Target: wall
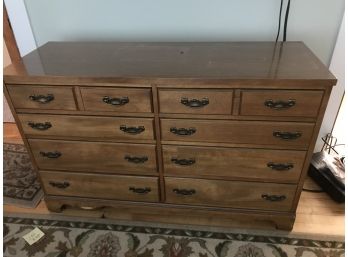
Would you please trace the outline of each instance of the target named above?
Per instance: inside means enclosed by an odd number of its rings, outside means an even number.
[[[38,46],[50,41],[99,40],[134,41],[266,41],[275,40],[280,0],[170,0],[73,0],[25,0],[26,6],[33,31]],[[325,64],[329,64],[344,10],[344,0],[292,0],[292,6],[289,21],[288,40],[303,41],[312,49]]]
[[[8,105],[7,101],[3,95],[3,114],[4,114],[3,118],[3,122],[14,122],[14,118],[13,117],[10,109]],[[5,67],[12,63],[9,55],[8,50],[4,41],[3,39],[3,67]]]

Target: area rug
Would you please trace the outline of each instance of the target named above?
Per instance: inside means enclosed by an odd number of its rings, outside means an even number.
[[[154,226],[123,224],[115,221],[101,220],[77,220],[73,218],[61,217],[21,217],[5,214],[4,219],[4,256],[60,257],[145,257],[343,257],[345,246],[344,242],[282,236],[266,235],[247,233],[238,233],[233,230],[227,232],[178,228],[158,225]],[[31,246],[21,237],[37,227],[44,232],[45,236]]]
[[[6,142],[3,146],[3,164],[4,168],[3,177],[3,186],[4,204],[11,204],[23,207],[35,208],[42,198],[43,197],[43,193],[35,171],[34,171],[31,163],[30,158],[24,145],[18,144],[6,144]]]

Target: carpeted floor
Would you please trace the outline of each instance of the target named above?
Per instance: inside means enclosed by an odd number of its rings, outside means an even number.
[[[345,245],[343,241],[335,241],[312,239],[307,237],[281,236],[244,233],[240,233],[233,230],[227,232],[191,229],[173,226],[126,224],[117,221],[103,220],[94,221],[62,217],[45,216],[41,217],[17,216],[13,214],[5,214],[4,221],[4,256],[63,257],[69,256],[80,257],[189,257],[323,257],[343,257]],[[22,237],[36,227],[39,227],[46,235],[31,247]]]
[[[42,198],[43,194],[41,187],[36,174],[33,169],[29,156],[24,146],[20,144],[6,144],[6,142],[3,146],[3,159],[4,163],[3,184],[4,204],[11,204],[23,207],[35,208]]]

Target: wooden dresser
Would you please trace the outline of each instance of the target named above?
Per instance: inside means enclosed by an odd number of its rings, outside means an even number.
[[[295,220],[296,210],[309,163],[332,87],[337,80],[302,42],[275,43],[271,42],[219,43],[116,43],[50,42],[24,57],[21,61],[10,66],[4,70],[5,93],[33,162],[40,176],[49,210],[58,212],[64,209],[75,208],[100,212],[101,216],[148,221],[216,225],[268,223],[281,229],[291,229]]]

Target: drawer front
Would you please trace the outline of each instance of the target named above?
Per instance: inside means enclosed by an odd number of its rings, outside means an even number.
[[[60,115],[50,115],[28,114],[18,114],[19,118],[25,134],[38,136],[42,135],[51,136],[81,137],[113,139],[122,140],[122,139],[129,140],[154,140],[153,123],[153,119],[149,118],[130,118],[108,117],[84,116]]]
[[[29,139],[29,143],[33,153],[34,157],[39,169],[63,170],[95,172],[118,173],[130,173],[134,172],[142,174],[153,173],[157,171],[156,164],[155,145],[135,144],[105,143],[99,142],[60,141],[56,140],[45,140]]]
[[[279,90],[243,90],[241,97],[241,104],[240,115],[251,115],[274,116],[288,116],[311,117],[316,117],[320,106],[323,94],[323,91]]]
[[[60,86],[39,86],[11,85],[7,85],[9,94],[15,108],[41,109],[48,110],[76,110],[76,106],[72,87]]]
[[[219,177],[241,179],[250,179],[273,182],[279,182],[296,183],[299,179],[306,153],[305,151],[275,150],[255,149],[233,148],[201,147],[163,145],[163,156],[164,170],[165,174],[169,174],[177,176],[200,176]]]
[[[167,203],[214,206],[237,208],[244,208],[270,210],[285,211],[290,211],[297,185],[278,184],[234,181],[211,180],[201,179],[173,178],[165,177],[166,191],[166,199]]]
[[[306,147],[309,145],[314,124],[310,123],[288,122],[280,122],[248,121],[230,121],[216,120],[212,121],[176,119],[161,119],[162,140],[211,142],[222,143],[250,144],[267,145],[273,145]]]
[[[99,88],[81,87],[81,92],[85,109],[85,110],[90,111],[99,111],[122,112],[133,112],[148,113],[152,112],[151,97],[151,89],[121,88]]]
[[[141,177],[125,176],[103,175],[58,172],[48,171],[40,171],[40,175],[46,192],[51,195],[97,198],[105,199],[139,201],[154,202],[158,201],[158,179],[155,177]]]
[[[160,112],[165,113],[171,113],[194,114],[231,114],[232,110],[232,105],[233,91],[229,90],[205,90],[201,89],[195,90],[159,90],[159,96]]]

